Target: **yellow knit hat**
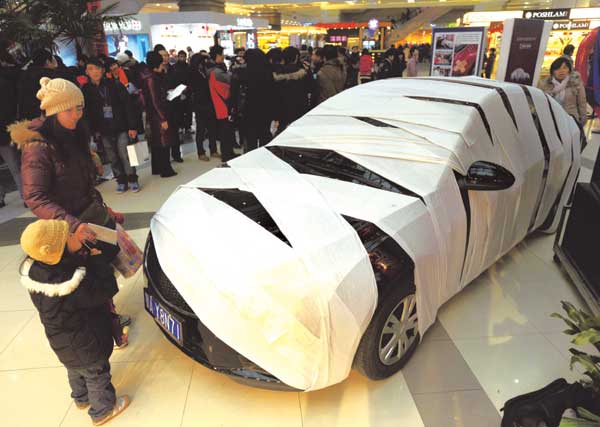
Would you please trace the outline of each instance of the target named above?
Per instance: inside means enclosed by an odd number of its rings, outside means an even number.
[[[37,92],[37,97],[41,102],[40,108],[45,111],[46,116],[51,116],[60,112],[65,111],[77,106],[84,106],[84,97],[81,91],[76,85],[69,81],[61,78],[51,79],[43,76],[40,80],[41,89]]]
[[[55,265],[59,263],[62,257],[69,234],[69,226],[67,222],[62,220],[39,220],[26,227],[21,237],[21,245],[25,253],[34,260],[50,265]]]

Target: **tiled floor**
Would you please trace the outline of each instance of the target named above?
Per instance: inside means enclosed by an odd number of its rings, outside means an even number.
[[[552,261],[553,236],[533,235],[517,247],[442,308],[438,322],[427,334],[414,356],[402,372],[384,381],[372,382],[354,372],[342,383],[324,390],[308,393],[272,392],[242,386],[195,363],[169,344],[143,308],[142,290],[145,280],[141,274],[120,284],[121,290],[116,299],[119,310],[133,316],[130,347],[114,353],[111,360],[114,384],[120,393],[129,393],[133,399],[131,406],[123,415],[111,422],[112,426],[220,426],[329,427],[333,426],[484,427],[499,426],[501,406],[509,397],[540,387],[560,376],[573,380],[580,374],[568,371],[568,338],[561,334],[563,323],[549,317],[552,312],[560,310],[560,300],[568,300],[582,306],[580,298],[564,274]],[[11,234],[1,223],[9,219],[5,210],[0,218],[0,386],[0,425],[8,427],[22,426],[31,427],[85,426],[90,424],[86,411],[77,410],[71,401],[65,371],[49,348],[39,321],[27,294],[19,284],[18,269],[21,252]],[[189,154],[184,164],[176,166],[180,173],[176,178],[162,180],[149,176],[147,169],[140,172],[144,190],[138,194],[115,195],[112,182],[100,187],[110,207],[128,213],[132,235],[141,246],[147,234],[147,220],[177,186],[188,181],[217,164],[200,162]],[[591,144],[586,152],[588,157],[594,157],[599,144]],[[20,213],[15,196],[11,212],[12,217]],[[4,223],[22,228],[27,220]]]

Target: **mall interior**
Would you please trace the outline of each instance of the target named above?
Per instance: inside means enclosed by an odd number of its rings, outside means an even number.
[[[217,42],[230,65],[242,51],[285,49],[316,52],[334,46],[370,56],[369,71],[349,88],[316,106],[280,133],[270,120],[273,141],[251,152],[243,145],[243,126],[235,131],[234,159],[202,158],[196,143],[209,150],[196,121],[181,131],[181,161],[171,163],[176,175],[165,179],[153,173],[155,152],[149,135],[126,148],[131,165],[135,162],[141,191],[120,191],[109,161],[95,187],[109,211],[113,226],[93,228],[104,245],[116,245],[128,265],[115,266],[118,288],[111,308],[94,308],[118,321],[130,318],[124,345],[110,343],[110,373],[116,396],[129,395],[130,402],[119,410],[119,399],[99,416],[81,407],[61,350],[74,345],[76,332],[92,319],[89,306],[68,306],[85,281],[63,294],[32,285],[28,251],[23,232],[38,220],[63,220],[65,215],[40,215],[39,192],[65,180],[64,166],[29,198],[19,192],[4,151],[0,151],[0,305],[0,427],[62,427],[95,425],[160,427],[516,427],[600,426],[600,266],[596,246],[600,240],[600,7],[599,0],[232,0],[120,0],[109,13],[128,16],[120,25],[108,20],[98,31],[100,49],[110,58],[130,52],[140,63],[160,44],[168,51],[209,52]],[[388,55],[408,54],[426,46],[429,53],[416,60],[414,76],[378,77]],[[584,108],[578,120],[565,106],[565,85],[580,82]],[[67,67],[76,67],[80,56],[72,42],[56,39],[55,50]],[[19,146],[23,193],[33,191],[30,156]],[[77,324],[51,324],[52,309],[80,313]],[[94,409],[92,376],[92,367],[80,375]],[[68,256],[70,238],[78,238],[78,227],[66,232],[61,251]],[[560,57],[571,76],[561,81],[554,67]],[[393,290],[382,278],[401,264]],[[460,67],[460,49],[475,49]],[[92,1],[90,10],[98,10],[113,1]],[[71,337],[57,345],[56,329]],[[219,96],[209,80],[211,103]],[[0,23],[7,18],[1,4]],[[551,89],[538,90],[547,81]]]

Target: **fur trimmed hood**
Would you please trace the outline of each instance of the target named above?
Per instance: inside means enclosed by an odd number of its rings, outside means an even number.
[[[30,276],[30,271],[35,262],[32,258],[27,258],[23,263],[20,270],[21,276],[21,283],[30,293],[41,293],[49,297],[62,297],[71,294],[76,290],[86,276],[86,267],[80,267],[76,268],[71,279],[58,283],[44,283],[33,280]]]
[[[45,142],[44,138],[39,131],[40,128],[44,121],[41,117],[40,119],[18,121],[6,127],[10,135],[12,142],[21,150],[25,145],[36,142]]]
[[[273,77],[276,82],[281,81],[286,81],[301,80],[305,78],[308,72],[304,69],[302,68],[294,72],[288,73],[273,73]]]

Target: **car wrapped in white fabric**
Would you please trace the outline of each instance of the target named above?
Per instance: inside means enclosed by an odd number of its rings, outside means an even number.
[[[560,210],[567,202],[579,172],[581,144],[579,127],[558,103],[536,88],[470,77],[399,79],[377,81],[352,88],[324,102],[287,128],[265,147],[247,153],[177,189],[154,216],[146,249],[146,274],[145,305],[170,341],[206,366],[258,386],[312,391],[343,381],[353,366],[372,379],[386,378],[399,370],[412,354],[421,337],[434,322],[439,308],[534,230],[555,231]]]

